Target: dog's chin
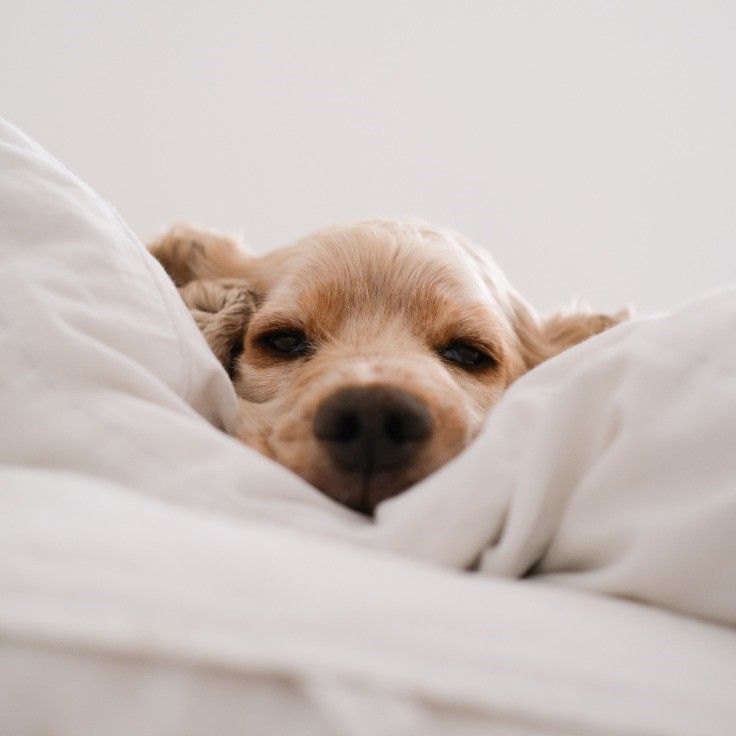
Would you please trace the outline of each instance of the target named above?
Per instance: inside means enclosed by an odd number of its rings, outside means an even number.
[[[378,504],[405,491],[425,477],[428,473],[420,474],[415,473],[398,476],[394,473],[384,472],[369,474],[358,472],[340,472],[336,471],[328,474],[323,474],[319,479],[304,477],[314,486],[323,493],[334,500],[363,515],[372,516]]]

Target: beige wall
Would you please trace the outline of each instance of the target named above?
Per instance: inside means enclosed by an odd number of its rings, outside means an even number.
[[[241,227],[254,247],[267,249],[326,223],[373,216],[415,214],[461,229],[491,250],[519,288],[542,308],[578,295],[609,308],[632,300],[645,310],[665,308],[709,288],[736,280],[736,4],[729,2],[498,2],[374,0],[370,2],[51,2],[3,2],[0,30],[0,113],[28,131],[111,201],[142,238],[174,219],[185,219],[226,228]]]

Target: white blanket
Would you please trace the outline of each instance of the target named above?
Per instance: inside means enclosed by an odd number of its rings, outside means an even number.
[[[622,325],[550,361],[518,382],[492,414],[483,433],[465,453],[412,490],[380,506],[373,522],[337,506],[298,478],[223,434],[237,410],[237,398],[164,273],[102,200],[12,127],[2,122],[0,129],[0,718],[3,733],[34,733],[53,724],[55,733],[242,733],[238,719],[219,722],[207,704],[220,701],[223,715],[250,697],[263,733],[325,733],[329,722],[341,733],[600,733],[725,734],[736,721],[736,635],[724,626],[736,621],[736,291],[712,295],[669,315]],[[601,596],[590,591],[646,602],[651,608]],[[88,686],[69,691],[70,673]],[[436,566],[478,571],[462,576]],[[532,573],[525,581],[499,581]]]
[[[484,434],[467,455],[430,482],[448,513],[457,514],[455,539],[477,519],[474,538],[467,538],[467,562],[480,552],[480,571],[513,576],[532,573],[556,582],[624,596],[722,623],[736,625],[736,291],[709,296],[669,315],[623,325],[584,344],[534,371],[512,389],[490,420]],[[453,496],[454,513],[447,507],[452,477],[465,483]]]

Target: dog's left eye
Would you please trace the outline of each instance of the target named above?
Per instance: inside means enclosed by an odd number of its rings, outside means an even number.
[[[441,356],[448,360],[467,368],[479,368],[489,365],[495,361],[487,354],[471,346],[461,342],[455,341],[448,345],[440,351]]]
[[[310,346],[304,333],[296,331],[279,331],[265,334],[261,339],[262,343],[272,350],[279,353],[289,356],[297,357],[305,354],[309,351]]]

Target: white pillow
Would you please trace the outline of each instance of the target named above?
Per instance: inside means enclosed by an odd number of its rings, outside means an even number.
[[[133,487],[156,495],[231,509],[228,497],[266,472],[287,485],[306,486],[215,428],[228,428],[237,410],[237,400],[228,377],[209,350],[168,277],[107,203],[36,145],[6,122],[0,122],[0,417],[0,463],[68,471]]]

